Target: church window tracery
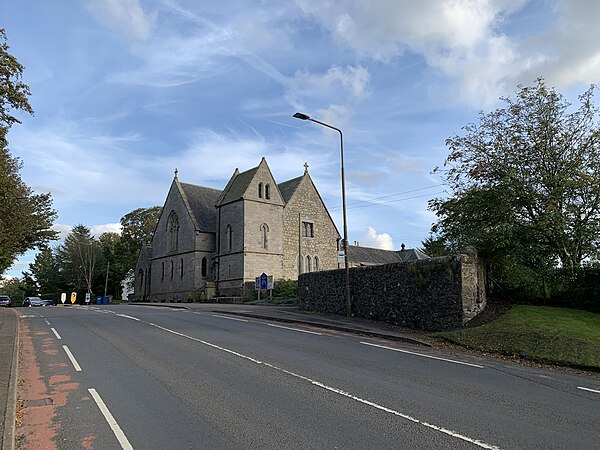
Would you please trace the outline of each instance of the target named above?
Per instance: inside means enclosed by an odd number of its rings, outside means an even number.
[[[261,198],[263,197],[263,184],[262,182],[258,184],[258,197]]]
[[[265,186],[265,199],[269,200],[270,198],[270,186],[271,185],[267,184]]]
[[[207,275],[207,258],[205,257],[203,257],[201,263],[201,275],[204,279]]]
[[[261,234],[261,244],[263,249],[268,249],[268,238],[269,228],[267,224],[263,223],[260,228]]]
[[[227,246],[227,250],[230,251],[232,250],[232,229],[231,225],[227,225],[226,230],[226,236]]]
[[[167,252],[173,252],[178,250],[179,235],[179,231],[180,227],[178,217],[174,210],[170,212],[167,222]]]
[[[314,230],[313,223],[311,222],[302,222],[302,226],[303,236],[306,237],[314,237]]]

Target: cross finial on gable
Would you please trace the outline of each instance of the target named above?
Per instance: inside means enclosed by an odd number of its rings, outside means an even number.
[[[309,166],[307,162],[305,162],[304,167],[305,171],[304,172],[306,175],[308,172],[308,168]]]
[[[176,168],[174,172],[174,178],[177,179],[178,177],[178,169]]]

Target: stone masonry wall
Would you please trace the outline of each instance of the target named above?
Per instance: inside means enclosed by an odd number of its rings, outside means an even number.
[[[483,273],[479,268],[477,257],[460,255],[455,257],[447,257],[350,269],[350,285],[352,300],[352,311],[354,316],[411,328],[432,331],[456,328],[461,326],[484,309],[486,303]],[[345,315],[346,305],[344,294],[344,270],[333,270],[303,274],[298,279],[298,299],[299,309]]]
[[[283,222],[284,231],[283,242],[283,278],[296,279],[298,275],[298,254],[301,254],[302,262],[301,266],[302,272],[306,272],[306,256],[311,257],[313,266],[311,270],[315,271],[315,256],[319,261],[319,270],[329,270],[337,268],[337,247],[338,233],[313,184],[308,176],[304,176],[293,196],[285,207]],[[313,224],[314,237],[304,237],[302,231],[302,222],[309,222]]]

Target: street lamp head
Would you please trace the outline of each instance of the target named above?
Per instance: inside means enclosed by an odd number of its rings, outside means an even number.
[[[295,118],[303,120],[308,120],[311,118],[307,115],[299,112],[297,112],[292,116]]]

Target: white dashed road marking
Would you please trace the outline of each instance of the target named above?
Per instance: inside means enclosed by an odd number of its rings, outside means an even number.
[[[64,349],[68,357],[72,363],[76,371],[80,372],[82,370],[80,366],[73,355],[69,349],[66,345],[63,345],[63,349]]]
[[[133,448],[122,430],[116,421],[106,405],[100,396],[94,388],[89,388],[88,390],[98,406],[123,449],[126,450],[133,450]]]
[[[55,328],[51,328],[52,331],[55,335],[58,340],[61,340],[62,339],[58,332],[57,332]]]

